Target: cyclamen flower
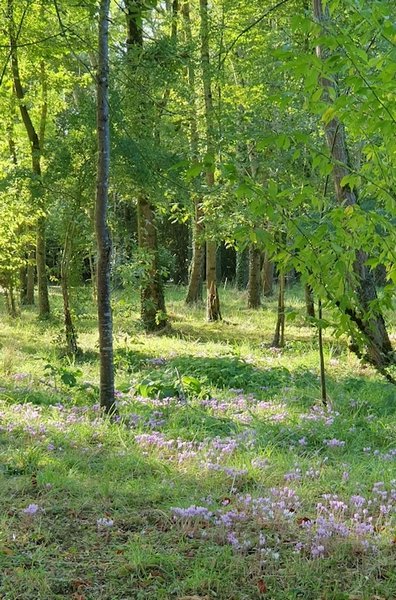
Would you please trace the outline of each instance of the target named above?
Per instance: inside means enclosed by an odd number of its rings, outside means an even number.
[[[211,518],[212,514],[206,507],[193,505],[187,508],[181,508],[175,507],[171,509],[176,517],[183,518],[195,518],[202,519],[207,521]]]
[[[102,518],[97,519],[97,524],[98,528],[110,528],[114,525],[114,521],[113,520],[109,518],[104,517]]]
[[[341,447],[345,446],[345,441],[339,440],[335,438],[331,439],[328,440],[326,439],[325,438],[324,443],[329,447]]]
[[[43,509],[36,504],[32,503],[33,504],[29,504],[29,506],[22,511],[23,513],[28,515],[33,516],[40,512],[43,512]]]

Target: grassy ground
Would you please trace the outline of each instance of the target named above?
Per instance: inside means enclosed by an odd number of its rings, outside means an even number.
[[[184,289],[168,289],[172,330],[163,336],[146,336],[139,330],[137,297],[119,296],[115,308],[115,336],[120,423],[111,423],[100,415],[96,402],[97,369],[97,339],[93,306],[87,292],[80,291],[76,311],[82,357],[73,365],[62,353],[60,295],[53,290],[54,317],[50,323],[39,323],[33,310],[13,323],[1,312],[0,351],[0,594],[2,600],[58,599],[91,600],[148,599],[245,600],[258,598],[320,600],[396,599],[396,393],[393,387],[359,364],[342,343],[326,338],[326,359],[331,407],[326,412],[319,403],[318,360],[314,331],[304,325],[303,306],[298,293],[289,292],[287,304],[297,312],[297,318],[287,325],[287,347],[280,353],[268,347],[274,328],[274,300],[258,311],[245,310],[245,295],[230,289],[222,292],[224,323],[205,324],[202,309],[187,310],[183,303]]]

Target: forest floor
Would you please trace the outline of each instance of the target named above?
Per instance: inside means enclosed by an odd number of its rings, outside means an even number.
[[[250,600],[254,599],[371,600],[396,599],[396,389],[368,369],[361,366],[342,340],[334,341],[326,332],[326,363],[331,404],[327,411],[320,404],[316,331],[304,323],[304,307],[298,290],[289,290],[287,303],[296,318],[286,324],[287,345],[281,352],[270,348],[275,322],[275,298],[257,311],[247,310],[245,293],[222,289],[224,323],[205,324],[203,308],[187,309],[183,302],[185,289],[167,289],[172,328],[166,335],[144,335],[138,328],[138,299],[125,293],[115,301],[115,333],[119,422],[113,423],[101,416],[97,403],[98,356],[95,311],[87,291],[80,291],[75,307],[82,356],[74,364],[62,355],[61,297],[58,289],[52,291],[54,315],[50,322],[39,323],[34,310],[25,311],[20,319],[11,322],[1,306],[0,357],[0,599],[4,600],[105,600]]]

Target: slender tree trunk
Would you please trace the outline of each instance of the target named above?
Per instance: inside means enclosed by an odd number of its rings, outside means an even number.
[[[27,265],[25,264],[20,268],[19,273],[19,293],[21,307],[26,305],[27,289]]]
[[[209,190],[214,187],[214,138],[213,105],[211,75],[209,45],[209,27],[208,0],[200,0],[200,27],[201,49],[201,62],[202,76],[205,104],[206,140],[206,145],[207,155],[206,182]],[[208,240],[206,246],[206,271],[207,293],[207,319],[211,321],[221,320],[220,303],[217,285],[216,260],[216,242],[212,240]]]
[[[153,331],[162,329],[166,326],[167,322],[163,289],[160,272],[158,257],[157,226],[155,220],[155,212],[149,201],[145,196],[140,196],[138,203],[138,227],[139,245],[146,253],[145,258],[147,264],[143,281],[141,287],[141,318],[146,331]]]
[[[63,301],[64,315],[65,332],[67,352],[75,356],[78,352],[77,336],[73,321],[70,303],[69,280],[70,265],[72,245],[72,237],[74,229],[74,223],[72,220],[67,229],[65,238],[63,254],[61,262],[61,285]]]
[[[202,301],[202,292],[205,251],[204,238],[204,216],[199,195],[194,193],[193,197],[194,207],[194,214],[192,228],[193,235],[192,242],[192,258],[190,268],[188,288],[186,298],[186,304],[193,304]],[[185,0],[182,7],[183,20],[184,24],[184,36],[186,44],[189,48],[190,56],[188,60],[187,73],[189,92],[189,127],[190,155],[193,162],[199,161],[199,152],[198,148],[199,142],[197,119],[196,84],[195,65],[193,53],[193,41],[190,12],[190,5],[189,0]]]
[[[25,306],[34,305],[34,280],[35,272],[34,265],[30,263],[29,257],[24,265],[20,268],[19,287],[20,302],[21,306]]]
[[[111,239],[107,220],[110,159],[110,142],[108,84],[109,71],[108,48],[109,24],[109,10],[110,0],[101,0],[99,19],[97,83],[97,127],[98,149],[97,180],[95,222],[98,255],[97,266],[98,310],[100,365],[100,404],[108,413],[115,412],[112,319],[110,287],[111,253]]]
[[[308,284],[305,284],[304,287],[305,296],[306,312],[307,317],[315,318],[315,313],[314,296],[312,287]]]
[[[370,268],[365,265],[369,256],[362,250],[357,250],[354,266],[354,274],[356,281],[356,298],[359,305],[357,309],[348,306],[344,311],[351,319],[364,337],[367,350],[366,359],[382,373],[386,367],[396,364],[396,359],[386,327],[385,321],[381,312],[377,305],[377,296],[374,275]],[[328,148],[333,161],[333,177],[337,199],[342,206],[353,206],[357,204],[357,191],[348,184],[342,184],[342,179],[350,173],[350,162],[344,126],[337,117],[333,117],[325,126],[325,132]],[[330,105],[332,104],[332,95],[337,94],[337,90],[335,82],[323,76],[319,79],[323,90],[323,100]],[[313,0],[313,10],[315,19],[324,26],[330,21],[329,10],[323,8],[322,0]],[[326,54],[321,46],[317,46],[317,57],[324,59]],[[358,348],[358,344],[354,344],[353,348]]]
[[[274,337],[272,344],[273,347],[280,348],[284,347],[285,312],[285,274],[280,271],[279,278],[278,305],[277,320]]]
[[[216,242],[211,241],[207,241],[206,248],[206,270],[207,292],[207,317],[208,321],[213,321],[222,320],[217,286],[216,267]]]
[[[262,285],[263,293],[264,297],[271,297],[273,294],[273,287],[274,267],[273,263],[270,261],[269,257],[268,252],[265,252],[263,260],[262,273],[261,275],[262,279]]]
[[[15,318],[18,316],[18,309],[16,304],[13,286],[11,283],[10,283],[5,286],[4,287],[4,293],[6,301],[7,311],[10,317]]]
[[[19,107],[22,119],[31,147],[32,170],[35,178],[34,194],[38,201],[38,207],[41,212],[45,212],[45,208],[41,186],[41,167],[42,145],[43,139],[39,137],[44,135],[47,110],[47,101],[46,96],[47,92],[45,74],[42,66],[42,106],[40,126],[40,131],[37,133],[29,111],[25,102],[25,93],[21,82],[18,58],[18,48],[16,39],[13,7],[14,0],[8,0],[8,22],[10,45],[11,49],[10,51],[11,65],[15,95],[19,101]],[[38,284],[39,306],[39,314],[40,318],[47,318],[50,312],[47,277],[46,273],[45,216],[40,216],[37,224],[36,247],[37,274]]]
[[[320,297],[318,303],[318,315],[319,319],[318,332],[319,356],[320,364],[320,370],[321,392],[321,399],[324,406],[327,407],[327,394],[326,381],[325,362],[324,358],[323,335],[323,329],[321,324],[322,314],[322,305]]]
[[[50,315],[50,310],[48,288],[46,268],[46,240],[45,236],[46,226],[46,217],[39,217],[37,224],[36,249],[37,282],[38,284],[38,300],[39,314],[40,318],[46,318]]]
[[[35,258],[35,250],[33,249],[29,252],[29,257],[27,265],[27,276],[26,299],[26,305],[30,306],[34,305],[34,297],[35,275],[36,271],[35,266],[36,263]]]
[[[236,256],[236,265],[235,280],[237,289],[242,290],[246,289],[248,281],[249,274],[248,257],[248,248],[241,251],[237,251]]]
[[[96,303],[97,301],[97,292],[96,275],[96,271],[92,254],[89,252],[88,258],[91,278],[92,294],[93,301]]]
[[[165,328],[167,322],[162,277],[160,271],[158,241],[155,209],[146,192],[142,189],[138,195],[137,203],[138,239],[139,247],[145,251],[146,270],[141,289],[141,315],[143,324],[146,331],[154,331]],[[138,49],[142,54],[143,50],[143,22],[144,4],[141,0],[126,0],[127,40],[127,50],[130,57],[131,70],[137,78],[138,63],[134,63],[132,50]],[[140,128],[138,134],[147,140],[154,139],[159,143],[159,128],[148,120],[146,110],[149,100],[141,95],[138,108]],[[168,8],[172,8],[172,36],[176,38],[177,28],[177,20],[178,2],[174,1]],[[169,94],[166,89],[160,107],[160,117],[166,105]]]
[[[204,227],[201,212],[200,204],[196,200],[195,207],[195,216],[193,226],[193,253],[190,268],[190,272],[188,288],[186,299],[186,304],[193,304],[198,302],[202,302],[202,288],[205,252],[205,248],[202,237],[203,237]]]
[[[254,309],[259,308],[261,303],[260,298],[260,269],[261,255],[260,251],[257,247],[253,245],[249,247],[249,270],[248,293],[248,307]]]

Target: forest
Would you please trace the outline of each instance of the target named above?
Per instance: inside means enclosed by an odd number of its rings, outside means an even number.
[[[396,600],[396,4],[391,0],[29,0],[0,0],[0,107],[0,503],[0,600]]]

